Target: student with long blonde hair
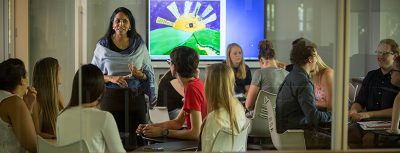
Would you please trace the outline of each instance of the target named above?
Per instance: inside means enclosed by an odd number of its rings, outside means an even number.
[[[332,106],[332,96],[333,76],[334,70],[327,65],[325,63],[317,53],[316,54],[316,65],[314,71],[311,71],[311,78],[314,84],[314,90],[316,101],[316,106],[320,109],[325,109],[329,111],[331,110]]]
[[[38,93],[37,96],[37,102],[33,107],[33,112],[32,117],[34,122],[35,128],[37,133],[44,138],[55,138],[56,130],[56,119],[58,114],[64,107],[63,101],[63,97],[59,90],[59,85],[61,84],[61,80],[60,67],[57,59],[51,57],[47,57],[42,59],[35,64],[33,72],[33,85],[36,89]]]
[[[205,89],[206,99],[209,104],[208,107],[209,113],[202,132],[201,137],[201,146],[203,152],[211,152],[211,148],[213,141],[216,137],[217,134],[220,129],[229,129],[233,133],[239,133],[245,125],[246,121],[244,110],[242,106],[238,100],[234,96],[234,83],[235,79],[234,74],[231,68],[224,64],[212,64],[207,68],[205,85]],[[230,150],[233,151],[241,151],[239,150]],[[232,134],[232,142],[234,136]]]
[[[332,99],[333,73],[334,73],[333,69],[328,66],[316,52],[315,59],[316,57],[316,64],[314,70],[310,72],[310,76],[312,81],[314,85],[314,92],[316,101],[316,105],[318,109],[326,110],[330,111],[332,107]],[[292,46],[296,45],[300,42],[305,41],[309,43],[309,45],[316,49],[317,49],[317,45],[313,42],[312,42],[305,38],[301,37],[292,42]],[[292,67],[288,67],[285,69],[291,71]]]
[[[248,91],[250,87],[251,79],[251,72],[249,67],[244,63],[243,52],[243,51],[239,44],[235,43],[230,43],[227,48],[226,65],[227,65],[233,69],[235,78],[235,94],[247,94]]]

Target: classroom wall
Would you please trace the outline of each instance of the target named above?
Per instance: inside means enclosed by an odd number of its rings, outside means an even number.
[[[39,60],[45,57],[53,57],[58,59],[61,69],[61,73],[63,80],[59,90],[64,94],[65,102],[68,103],[72,87],[72,82],[75,71],[74,65],[75,61],[75,46],[74,26],[75,22],[74,15],[74,0],[29,0],[29,54],[30,76],[32,76],[34,64]]]
[[[298,37],[305,37],[315,42],[319,47],[319,53],[326,63],[330,66],[334,68],[335,64],[336,41],[337,1],[329,0],[268,0],[266,4],[271,9],[267,11],[267,38],[272,40],[279,60],[290,64],[289,57],[291,42]],[[74,10],[75,0],[29,0],[29,66],[32,72],[34,63],[39,59],[47,56],[51,56],[59,59],[64,77],[64,82],[72,82],[72,77],[75,71],[72,63],[75,63],[74,46],[74,21]],[[395,7],[400,6],[400,1],[396,0],[351,0],[350,5],[350,77],[356,77],[363,76],[369,71],[377,68],[374,51],[380,39],[388,37],[400,42],[399,25],[400,21],[399,10]],[[135,17],[137,30],[144,40],[147,40],[146,29],[146,0],[120,0],[116,1],[102,0],[87,0],[87,28],[85,29],[87,33],[87,61],[90,62],[92,57],[94,48],[97,41],[100,37],[104,35],[110,17],[113,10],[119,6],[124,6],[130,8]],[[158,83],[159,75],[165,73],[168,69],[168,65],[163,61],[154,61],[153,64],[155,71],[156,80]],[[61,89],[68,100],[71,89],[71,85],[67,84],[63,84]],[[259,67],[257,61],[249,61],[247,63],[253,71]],[[200,62],[202,72],[205,72],[203,67],[213,62]],[[205,75],[202,73],[201,78]]]

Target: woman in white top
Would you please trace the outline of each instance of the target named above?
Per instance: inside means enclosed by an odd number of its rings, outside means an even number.
[[[36,100],[36,92],[34,88],[28,87],[28,81],[24,64],[20,59],[8,59],[0,64],[0,152],[5,152],[18,153],[27,151],[32,152],[36,152],[36,134],[33,122],[30,113],[33,104]]]
[[[209,104],[208,107],[209,113],[202,132],[201,137],[201,144],[202,152],[211,152],[213,142],[217,134],[220,129],[224,129],[236,134],[240,132],[244,128],[246,121],[245,113],[243,107],[239,101],[234,97],[234,86],[235,80],[234,73],[230,67],[224,64],[220,63],[221,64],[214,64],[208,67],[207,70],[205,85],[205,89],[206,99]],[[233,141],[234,134],[232,136],[232,140],[226,140],[229,141]],[[241,150],[230,150],[233,152]]]
[[[78,141],[84,139],[90,152],[94,152],[98,153],[103,152],[126,152],[123,148],[116,123],[112,115],[108,112],[99,110],[96,107],[104,90],[104,80],[102,72],[94,65],[88,64],[82,66],[74,76],[71,98],[69,104],[58,116],[56,126],[57,127],[56,134],[58,144],[63,145]]]

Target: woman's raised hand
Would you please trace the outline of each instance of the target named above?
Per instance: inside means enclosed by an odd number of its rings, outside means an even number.
[[[37,93],[36,89],[33,87],[27,87],[27,91],[25,95],[24,94],[23,99],[27,106],[29,110],[32,110],[33,105],[36,101]]]
[[[134,64],[129,64],[128,66],[131,73],[130,75],[138,79],[145,80],[146,76],[145,78],[145,74],[144,74],[142,69],[138,69]]]

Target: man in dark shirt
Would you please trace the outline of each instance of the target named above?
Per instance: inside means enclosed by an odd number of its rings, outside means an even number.
[[[382,87],[390,88],[396,90],[400,89],[390,83],[390,73],[394,61],[393,58],[399,54],[398,44],[394,40],[390,39],[385,39],[380,41],[377,50],[377,61],[380,68],[369,72],[368,73],[362,83],[362,85],[354,103],[353,103],[349,112],[349,116],[352,121],[356,122],[364,119],[375,118],[390,118],[391,116],[394,99],[397,93],[395,93],[382,89]],[[359,147],[360,143],[362,142],[363,147],[373,147],[373,134],[371,133],[364,132],[355,124],[351,124],[353,125],[349,125],[349,145],[354,148]]]
[[[331,113],[320,111],[316,108],[314,90],[314,86],[310,78],[310,72],[315,69],[317,52],[315,47],[313,47],[313,43],[304,38],[293,45],[290,57],[292,63],[294,63],[293,69],[285,79],[281,86],[277,96],[276,107],[276,115],[277,129],[278,133],[282,133],[289,129],[304,129],[305,140],[307,149],[328,149],[330,146],[330,136],[317,132],[317,130],[319,123],[327,123],[331,122]]]

